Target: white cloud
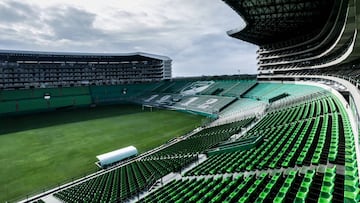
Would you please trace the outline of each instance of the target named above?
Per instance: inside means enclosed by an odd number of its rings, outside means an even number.
[[[154,1],[144,0],[108,0],[104,1],[92,0],[41,0],[23,1],[5,0],[0,5],[0,49],[18,49],[56,51],[109,52],[126,52],[141,51],[165,55],[173,58],[173,75],[178,76],[228,74],[236,74],[240,68],[241,73],[256,73],[256,47],[232,38],[226,35],[226,30],[232,29],[243,24],[240,17],[229,7],[220,0],[158,0]]]

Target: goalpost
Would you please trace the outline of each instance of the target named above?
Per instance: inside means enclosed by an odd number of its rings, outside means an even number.
[[[144,105],[143,103],[142,108],[143,112],[146,108],[150,109],[150,112],[154,111],[153,110],[153,106],[149,105]]]

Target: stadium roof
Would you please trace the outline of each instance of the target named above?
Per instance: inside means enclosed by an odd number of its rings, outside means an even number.
[[[83,59],[96,58],[105,58],[109,59],[112,58],[121,59],[140,60],[144,58],[152,58],[160,60],[171,60],[169,57],[141,52],[125,53],[93,53],[71,52],[55,52],[33,51],[11,50],[0,50],[0,57],[3,56],[11,57],[22,58],[22,60],[32,59],[35,57],[39,60],[47,60],[50,58],[60,59],[60,58],[64,59],[65,57],[68,58],[74,58],[78,59],[83,58]]]
[[[268,43],[272,43],[302,36],[314,36],[320,33],[322,29],[325,25],[334,7],[334,0],[222,0],[225,2],[237,12],[243,18],[246,23],[246,27],[242,30],[236,29],[228,31],[228,34],[233,37],[259,45],[263,45]]]
[[[260,46],[258,53],[258,68],[259,74],[280,74],[285,71],[312,70],[326,68],[342,64],[350,65],[360,60],[360,34],[357,33],[360,28],[360,17],[358,1],[348,0],[222,0],[236,11],[245,20],[246,24],[245,29],[235,29],[227,32],[232,37],[246,41]]]

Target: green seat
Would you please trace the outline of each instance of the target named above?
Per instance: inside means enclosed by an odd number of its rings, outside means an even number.
[[[348,202],[353,203],[351,202],[355,203],[356,201],[356,203],[360,202],[360,189],[357,187],[355,187],[345,186],[344,197],[345,201]]]
[[[333,198],[332,194],[328,193],[321,192],[319,198],[318,203],[331,203],[333,199]]]

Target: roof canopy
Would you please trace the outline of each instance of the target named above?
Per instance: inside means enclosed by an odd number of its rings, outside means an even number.
[[[94,61],[100,61],[98,62],[105,61],[137,61],[153,59],[160,60],[171,60],[169,57],[158,55],[140,52],[128,53],[92,53],[70,52],[49,52],[29,51],[7,50],[0,50],[0,60],[15,61],[22,60],[53,61],[77,61],[81,62]]]
[[[223,0],[232,8],[240,15],[241,15],[246,23],[246,26],[243,30],[239,31],[239,29],[227,32],[230,36],[259,45],[267,44],[307,35],[314,36],[318,34],[325,25],[333,8],[334,0]]]

